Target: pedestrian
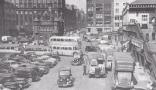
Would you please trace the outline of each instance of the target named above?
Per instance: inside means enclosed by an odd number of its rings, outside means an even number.
[[[83,68],[83,76],[86,75],[86,65],[84,63]]]

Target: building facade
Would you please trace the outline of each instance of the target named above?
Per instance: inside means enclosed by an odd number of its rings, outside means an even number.
[[[77,8],[73,5],[66,5],[66,7],[64,11],[64,18],[65,26],[65,30],[66,32],[73,31],[76,27],[76,12]]]
[[[113,17],[113,29],[114,31],[118,31],[119,28],[122,27],[122,12],[124,8],[125,8],[127,4],[132,2],[136,0],[114,0],[113,3],[113,14],[114,12]]]
[[[52,35],[62,35],[64,32],[64,28],[63,13],[65,5],[65,0],[13,0],[13,1],[17,8],[16,10],[17,16],[17,24],[19,29],[33,30],[33,34],[34,36],[38,36],[43,35],[47,37],[47,38]]]
[[[152,40],[156,40],[155,29],[155,24],[153,24],[153,21],[155,21],[156,15],[156,1],[154,0],[146,1],[148,0],[137,0],[133,2],[132,3],[127,5],[125,9],[123,11],[123,24],[126,25],[130,23],[135,23],[139,24],[142,32],[144,36],[147,41]]]
[[[144,66],[144,67],[153,78],[154,81],[156,78],[156,31],[155,33],[156,29],[156,0],[137,0],[133,2],[132,3],[127,5],[125,9],[124,7],[123,14],[123,24],[124,26],[129,25],[133,25],[131,24],[137,25],[137,29],[135,29],[131,27],[131,33],[133,33],[133,39],[130,34],[129,32],[127,36],[128,37],[129,37],[131,49],[132,50],[135,57],[140,63],[140,65]],[[139,36],[141,38],[134,39]],[[134,35],[135,33],[135,37]],[[127,32],[127,29],[126,30]]]
[[[16,10],[15,12],[16,8],[13,3],[9,0],[0,0],[0,36],[8,35],[12,35],[17,30],[16,27]]]
[[[111,32],[112,30],[112,0],[87,0],[87,16],[86,14],[87,18],[87,26],[88,32],[96,34],[98,33],[105,32],[103,33],[107,32]]]
[[[80,29],[84,27],[85,27],[85,15],[84,11],[77,8],[76,6],[72,5],[66,5],[66,7],[64,11],[64,19],[65,31],[67,32],[72,31],[76,31],[74,30]]]

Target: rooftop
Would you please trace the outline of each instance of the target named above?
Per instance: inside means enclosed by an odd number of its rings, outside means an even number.
[[[156,4],[156,0],[134,0],[136,1],[132,2],[132,4]]]

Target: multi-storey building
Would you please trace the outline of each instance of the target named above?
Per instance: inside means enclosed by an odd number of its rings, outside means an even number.
[[[85,14],[83,10],[79,10],[76,6],[72,5],[66,5],[66,7],[64,11],[64,18],[65,30],[66,32],[70,31],[74,31],[81,28],[85,26]]]
[[[140,63],[140,65],[144,66],[144,68],[146,68],[154,79],[152,80],[156,79],[156,27],[156,0],[137,0],[129,4],[124,8],[123,13],[123,26],[130,26],[129,29],[131,30],[126,29],[123,31],[126,31],[127,35],[127,37],[129,37],[131,49],[132,49],[133,53],[136,58]],[[130,25],[137,25],[137,27],[135,26],[136,27]],[[141,38],[136,38],[139,36]]]
[[[144,36],[147,40],[156,40],[155,25],[154,26],[153,21],[156,17],[156,0],[137,0],[135,1],[130,4],[129,4],[124,8],[123,13],[123,25],[126,25],[130,23],[138,23],[140,26]]]
[[[9,35],[13,35],[11,34],[15,33],[16,29],[16,13],[15,9],[16,9],[14,5],[10,0],[0,0],[0,36]]]
[[[90,32],[95,34],[103,32],[111,32],[112,30],[112,0],[87,0],[87,24],[88,32]]]
[[[63,13],[65,5],[65,0],[14,0],[14,2],[17,7],[16,12],[17,10],[17,24],[19,28],[19,29],[23,28],[27,30],[33,30],[34,35],[37,36],[44,35],[48,38],[50,36],[54,34],[57,35],[62,35],[64,33],[63,29],[64,31]]]
[[[136,0],[114,0],[113,3],[113,9],[114,7],[113,11],[114,15],[113,13],[113,30],[116,31],[121,27],[122,27],[122,12],[124,8],[125,8],[127,4],[132,2]]]
[[[71,31],[73,31],[76,27],[76,10],[77,10],[75,6],[73,5],[66,5],[66,7],[64,11],[64,18],[65,26],[65,30],[66,32]]]

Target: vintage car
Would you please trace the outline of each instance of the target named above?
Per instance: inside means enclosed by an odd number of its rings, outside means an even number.
[[[51,57],[56,59],[57,61],[61,61],[61,59],[59,55],[57,54],[53,54]]]
[[[57,62],[58,61],[54,58],[50,58],[46,60],[44,60],[44,62],[49,63],[51,63],[52,67],[56,66]]]
[[[10,67],[14,69],[15,68],[17,68],[20,64],[20,63],[13,60],[5,60],[7,61],[3,61],[3,63]]]
[[[82,65],[83,64],[83,60],[84,60],[82,55],[78,53],[74,55],[74,58],[71,62],[72,65]]]
[[[26,80],[28,79],[22,78],[16,78],[13,72],[11,72],[7,69],[2,69],[1,67],[0,72],[0,84],[1,84],[5,87],[10,89],[11,90],[21,90],[21,88],[25,88],[30,86],[30,83]]]
[[[33,81],[34,82],[35,81],[39,81],[41,76],[42,76],[40,71],[38,67],[35,65],[26,63],[22,63],[19,67],[16,68],[14,74],[15,72],[16,77],[21,78],[26,78]]]
[[[20,90],[26,88],[27,88],[31,85],[30,84],[27,79],[23,78],[17,78],[13,76],[9,77],[11,76],[4,76],[6,77],[2,80],[2,84],[5,85],[3,86],[12,90]]]
[[[56,59],[57,61],[61,61],[61,58],[57,52],[53,53],[46,54],[49,56]]]
[[[98,78],[102,77],[106,77],[107,73],[105,69],[105,63],[103,59],[99,58],[97,59],[92,59],[90,63],[89,72],[89,78],[93,77]]]
[[[48,74],[49,72],[49,68],[50,68],[47,64],[36,61],[35,62],[31,62],[31,64],[33,64],[37,66],[39,69],[42,77],[44,74]]]
[[[59,71],[58,76],[58,80],[57,81],[58,87],[69,87],[73,86],[73,78],[71,73],[71,69],[69,68],[63,68]]]

